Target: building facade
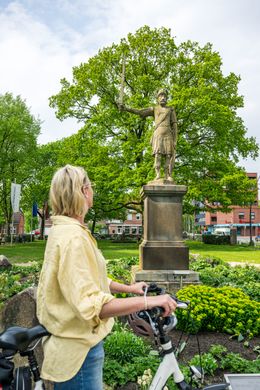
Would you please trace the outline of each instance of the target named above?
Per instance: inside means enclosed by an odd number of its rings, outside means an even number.
[[[127,217],[125,221],[115,219],[107,221],[106,222],[108,233],[110,235],[121,235],[123,234],[128,235],[141,236],[142,234],[142,215],[133,210],[130,210],[127,215]]]
[[[195,217],[195,225],[200,227],[201,232],[206,231],[213,232],[217,228],[226,228],[235,227],[237,230],[237,236],[255,236],[260,235],[260,209],[258,199],[258,192],[256,198],[254,202],[248,205],[243,207],[239,206],[231,206],[231,210],[228,214],[220,211],[202,212],[198,213]],[[257,180],[257,173],[247,173],[247,176],[251,179]]]

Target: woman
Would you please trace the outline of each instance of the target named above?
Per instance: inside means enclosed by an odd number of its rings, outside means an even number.
[[[44,359],[42,369],[42,378],[53,381],[55,390],[102,390],[102,371],[104,356],[103,345],[102,341],[112,329],[114,316],[119,316],[161,305],[165,310],[164,315],[169,315],[176,307],[176,303],[167,295],[152,297],[115,298],[111,293],[122,292],[138,294],[143,294],[144,281],[129,286],[112,281],[107,278],[105,261],[88,229],[84,225],[84,218],[88,210],[93,204],[93,190],[87,174],[82,168],[67,165],[55,173],[51,184],[50,195],[53,217],[53,224],[49,234],[37,294],[37,313],[40,323],[45,326],[52,335],[44,341]]]

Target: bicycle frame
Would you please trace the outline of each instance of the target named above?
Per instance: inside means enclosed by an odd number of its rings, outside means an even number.
[[[160,344],[165,354],[161,363],[159,366],[157,371],[149,388],[149,390],[161,390],[166,383],[170,376],[173,375],[174,381],[176,384],[180,383],[184,381],[184,376],[180,369],[173,350],[172,342],[170,340],[164,344]],[[187,389],[190,387],[186,387]],[[185,387],[182,388],[185,389]]]

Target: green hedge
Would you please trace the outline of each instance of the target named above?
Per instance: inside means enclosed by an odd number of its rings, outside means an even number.
[[[190,265],[191,269],[195,271],[199,272],[201,282],[204,284],[215,287],[229,286],[241,288],[250,298],[260,302],[260,269],[253,266],[240,266],[240,265],[233,267],[223,261],[223,260],[215,258],[209,258],[199,257],[191,260]]]
[[[260,334],[260,303],[250,299],[241,289],[228,286],[217,288],[206,286],[195,286],[191,285],[177,292],[178,298],[191,301],[191,311],[189,315],[188,310],[177,310],[178,324],[179,328],[190,331],[194,333],[205,330],[224,332],[231,334],[246,334],[250,337],[256,336]]]
[[[229,245],[230,243],[230,235],[213,235],[215,234],[207,235],[203,234],[202,237],[202,239],[203,243],[207,244],[222,245]]]

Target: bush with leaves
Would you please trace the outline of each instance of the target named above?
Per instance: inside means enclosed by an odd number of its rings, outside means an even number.
[[[217,287],[226,286],[238,287],[242,289],[250,298],[260,302],[260,270],[256,267],[247,265],[245,266],[237,266],[233,267],[223,261],[223,260],[215,258],[208,258],[200,257],[195,259],[191,259],[191,269],[195,271],[199,272],[201,282],[206,285]]]
[[[150,368],[154,373],[159,365],[159,357],[153,354],[151,346],[142,339],[134,334],[125,327],[119,326],[117,323],[116,330],[106,338],[104,345],[105,354],[104,373],[104,379],[105,383],[111,386],[122,385],[126,384],[128,382],[133,382],[137,381],[137,377],[143,374],[144,370]]]
[[[34,265],[23,267],[18,265],[14,265],[8,269],[0,269],[0,307],[5,300],[20,292],[26,288],[37,284],[41,265],[37,263],[33,264]]]
[[[230,245],[230,235],[214,235],[216,234],[207,235],[203,234],[202,237],[202,239],[203,243],[207,244],[220,245]]]
[[[138,264],[140,262],[139,261],[138,257],[132,256],[134,257],[129,257],[117,259],[109,260],[107,263],[107,271],[109,275],[113,280],[117,280],[124,283],[130,283],[131,279],[131,267]]]
[[[177,295],[179,299],[191,301],[190,312],[182,310],[177,311],[178,323],[178,327],[196,333],[202,330],[218,331],[233,334],[247,334],[251,337],[260,334],[260,319],[259,315],[260,309],[260,303],[250,299],[241,289],[227,286],[218,288],[207,286],[194,286],[192,285],[178,291]]]

